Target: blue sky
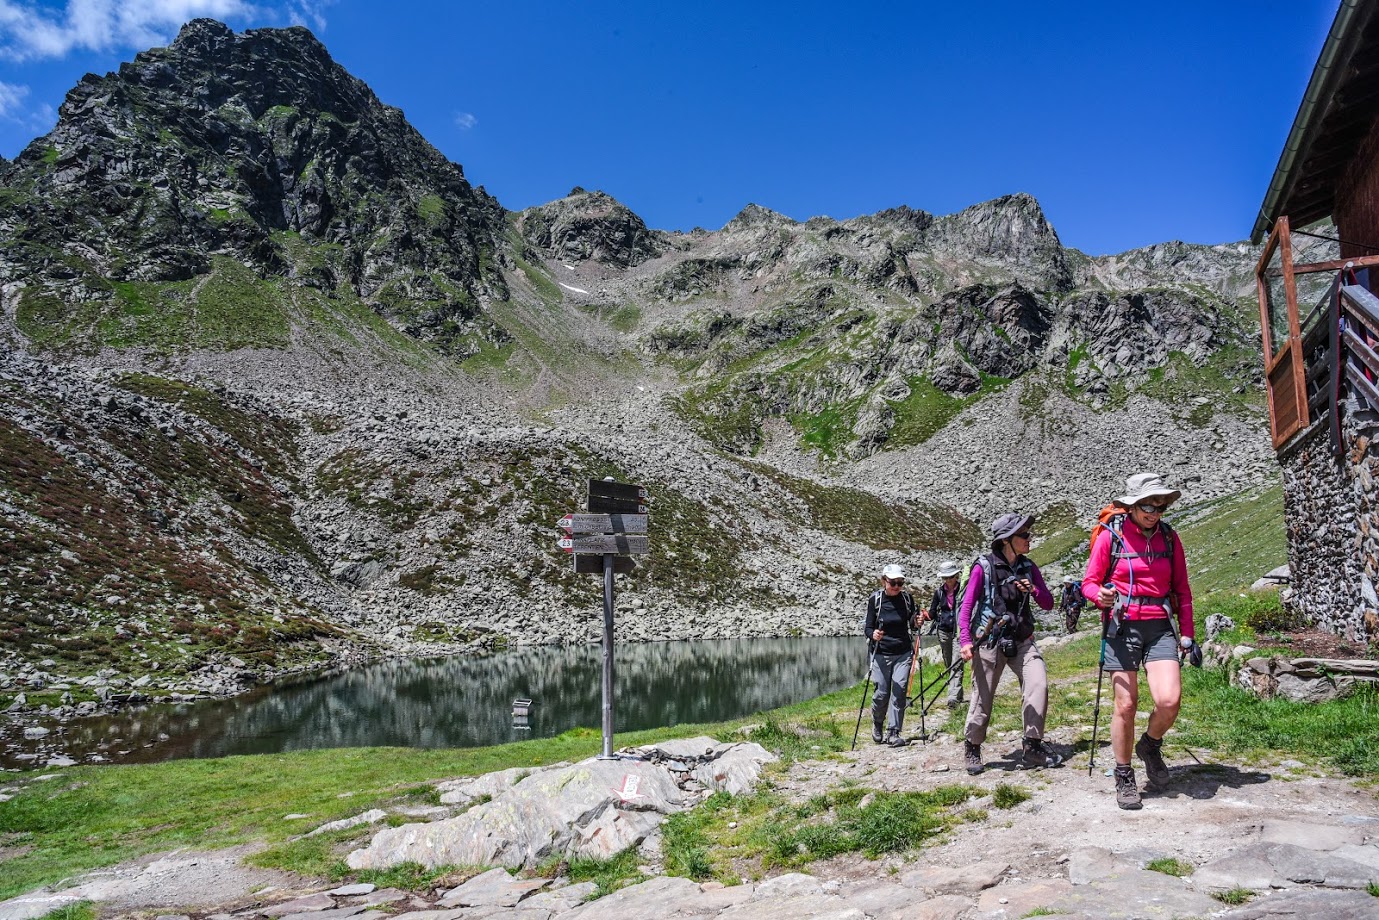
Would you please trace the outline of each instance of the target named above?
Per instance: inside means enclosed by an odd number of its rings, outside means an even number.
[[[750,201],[801,220],[820,214],[842,219],[903,204],[942,215],[1009,192],[1036,196],[1065,244],[1099,255],[1172,239],[1213,244],[1246,238],[1335,11],[1338,0],[1164,0],[1150,4],[1083,2],[892,3],[730,2],[379,2],[364,0],[0,0],[0,155],[11,157],[52,127],[64,93],[86,72],[106,73],[144,48],[167,43],[184,20],[207,14],[243,28],[309,25],[339,62],[403,112],[428,139],[511,210],[563,197],[574,185],[605,190],[660,229],[718,228]]]

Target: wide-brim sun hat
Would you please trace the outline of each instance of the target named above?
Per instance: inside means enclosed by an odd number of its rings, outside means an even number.
[[[941,578],[946,578],[956,576],[961,572],[957,561],[947,560],[940,564],[937,571],[937,575]]]
[[[1158,473],[1139,473],[1126,478],[1126,494],[1116,499],[1116,503],[1129,507],[1151,498],[1160,497],[1166,499],[1165,504],[1170,504],[1181,498],[1181,492],[1168,486]]]
[[[993,540],[999,541],[1007,539],[1017,533],[1030,527],[1034,520],[1034,515],[1023,515],[1012,511],[1001,515],[992,522],[989,529]]]
[[[882,568],[881,575],[884,578],[894,580],[898,579],[905,580],[905,573],[903,567],[897,564],[888,564]]]

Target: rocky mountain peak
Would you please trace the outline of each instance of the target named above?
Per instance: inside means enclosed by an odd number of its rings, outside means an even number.
[[[784,215],[754,203],[749,203],[723,227],[723,232],[730,232],[763,227],[781,227],[796,226],[797,222]]]
[[[594,261],[625,269],[661,255],[667,247],[665,233],[650,230],[639,216],[614,198],[601,191],[590,192],[577,185],[565,198],[525,210],[518,215],[517,225],[525,241],[555,258],[575,262]]]
[[[141,53],[114,73],[87,76],[67,95],[55,130],[31,143],[2,178],[9,193],[0,201],[0,241],[14,256],[0,262],[0,280],[24,282],[29,295],[108,302],[111,282],[170,282],[208,274],[222,255],[253,268],[259,276],[286,275],[327,292],[343,285],[408,331],[456,350],[486,329],[479,303],[487,296],[506,297],[505,282],[489,256],[501,246],[502,209],[412,128],[398,109],[383,105],[366,85],[344,71],[306,28],[251,30],[238,35],[217,21],[189,22],[170,46]]]
[[[1058,236],[1035,198],[1025,193],[1016,193],[974,205],[955,214],[937,218],[928,229],[927,240],[935,251],[964,255],[968,258],[994,260],[1013,267],[1019,280],[1036,289],[1066,290],[1072,286],[1073,274]]]

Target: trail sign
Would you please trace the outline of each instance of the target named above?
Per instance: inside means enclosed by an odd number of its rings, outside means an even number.
[[[645,488],[638,485],[620,483],[604,480],[589,480],[588,511],[592,513],[611,513],[646,514],[648,496]]]
[[[584,554],[640,554],[649,552],[649,538],[643,535],[615,534],[596,534],[580,535],[560,538],[557,542],[558,547],[568,552]]]
[[[572,533],[622,533],[645,534],[648,528],[648,516],[644,514],[600,513],[587,514],[573,513],[564,515],[557,523],[557,527]]]
[[[599,760],[618,759],[613,752],[614,708],[614,575],[631,573],[636,564],[627,554],[649,552],[647,508],[648,494],[643,486],[604,480],[589,480],[587,512],[566,514],[556,525],[570,535],[557,540],[559,548],[574,554],[575,573],[602,573],[604,577],[603,608],[602,726],[603,748]],[[619,795],[626,801],[642,797],[637,790],[638,778],[629,774]]]
[[[574,561],[574,573],[579,574],[604,574],[604,559],[603,555],[581,554],[576,554],[572,557]],[[612,556],[612,571],[616,574],[631,574],[637,566],[635,560],[629,556]]]

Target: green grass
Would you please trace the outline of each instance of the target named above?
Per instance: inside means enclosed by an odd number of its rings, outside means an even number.
[[[574,859],[564,865],[564,874],[573,883],[593,881],[598,887],[591,899],[599,898],[642,879],[642,875],[638,867],[639,860],[636,848],[630,848],[606,859]]]
[[[1195,868],[1192,864],[1175,858],[1158,858],[1146,863],[1146,869],[1177,877],[1185,877],[1191,875]]]
[[[1000,782],[996,787],[993,794],[993,806],[998,809],[1011,809],[1031,798],[1028,791],[1021,787]]]
[[[927,377],[919,376],[907,378],[911,393],[903,399],[891,404],[894,415],[894,424],[885,443],[886,449],[907,447],[925,443],[964,409],[1006,386],[1010,380],[983,374],[980,388],[975,393],[964,396],[953,396],[936,387]]]
[[[1077,517],[1073,505],[1063,502],[1049,507],[1038,515],[1035,524],[1035,532],[1040,535],[1039,544],[1031,549],[1029,556],[1041,567],[1071,557],[1089,537],[1090,525],[1084,527],[1084,522]]]
[[[1373,897],[1379,898],[1379,883],[1371,882],[1367,886],[1367,893]]]
[[[1290,702],[1284,699],[1260,700],[1244,690],[1231,684],[1225,669],[1188,669],[1184,670],[1184,704],[1171,741],[1178,745],[1202,747],[1245,759],[1277,756],[1286,753],[1308,759],[1323,758],[1348,776],[1379,777],[1379,740],[1372,727],[1379,722],[1379,691],[1365,686],[1346,699],[1320,704]]]
[[[844,404],[830,407],[816,413],[799,413],[790,415],[787,420],[800,434],[802,446],[816,450],[827,459],[836,459],[851,440],[853,427],[856,423],[858,412],[861,406],[861,400],[854,400]]]
[[[846,487],[830,486],[787,474],[769,465],[741,460],[744,467],[774,482],[792,495],[805,506],[805,519],[815,528],[878,549],[939,549],[955,546],[975,546],[981,539],[977,526],[946,507],[926,505],[919,502],[886,501],[870,493]]]
[[[1256,896],[1256,892],[1247,888],[1236,887],[1222,892],[1212,892],[1211,896],[1224,904],[1235,906],[1245,904]]]
[[[43,916],[40,920],[96,920],[97,915],[94,904],[86,901],[82,901],[59,908]]]
[[[701,808],[671,816],[662,827],[667,872],[699,880],[737,881],[743,871],[756,878],[776,867],[795,867],[855,851],[870,858],[915,848],[967,817],[956,809],[978,793],[972,786],[951,785],[928,792],[885,792],[850,786],[823,792],[800,804],[767,789],[735,798],[721,792],[710,797]]]

